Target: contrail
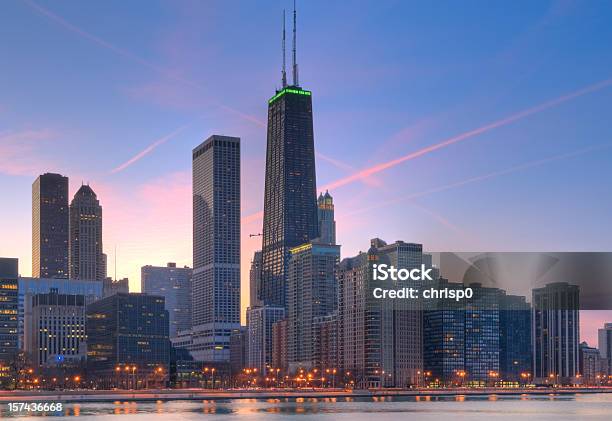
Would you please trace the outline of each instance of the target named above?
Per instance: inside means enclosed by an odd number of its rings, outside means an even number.
[[[321,159],[331,164],[336,167],[345,171],[353,171],[356,169],[350,165],[343,162],[334,158],[328,156],[319,152],[316,152],[316,157]]]
[[[175,136],[189,126],[188,124],[180,127],[176,129],[170,133],[158,139],[152,143],[140,152],[122,164],[111,170],[110,173],[114,174],[122,171],[142,158],[153,151],[155,149]]]
[[[521,164],[502,170],[466,179],[408,195],[383,202],[370,206],[339,215],[339,218],[351,216],[364,213],[398,203],[463,186],[469,184],[512,173],[522,170],[546,164],[554,161],[566,159],[584,154],[593,151],[610,147],[610,144],[595,145],[572,152],[553,156]],[[251,222],[263,218],[263,211],[258,212],[241,218],[243,223]]]
[[[129,51],[116,46],[70,23],[58,15],[43,7],[31,0],[23,0],[28,6],[70,31],[77,34],[102,47],[112,51],[121,56],[157,72],[170,79],[200,90],[205,91],[204,87],[190,80],[179,77],[171,72],[148,61],[134,54]],[[215,105],[220,108],[236,115],[243,119],[253,123],[261,127],[266,127],[265,123],[254,116],[248,115],[228,106],[212,100]]]
[[[341,215],[340,218],[359,214],[367,212],[394,204],[449,190],[469,184],[509,174],[534,167],[540,166],[551,162],[571,158],[591,152],[611,147],[612,144],[605,144],[603,145],[595,145],[572,152],[557,155],[521,164],[502,170],[474,177],[415,193],[391,200],[379,203],[373,206],[355,210]]]
[[[354,182],[368,177],[372,175],[394,167],[409,160],[417,158],[424,155],[500,127],[507,125],[516,121],[549,109],[573,99],[608,87],[612,84],[612,79],[608,79],[603,81],[536,106],[519,112],[510,116],[464,133],[455,136],[438,143],[389,161],[365,169],[326,185],[321,188],[331,190]]]

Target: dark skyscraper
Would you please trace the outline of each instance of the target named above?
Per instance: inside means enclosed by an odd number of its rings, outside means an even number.
[[[70,205],[69,230],[70,234],[69,243],[69,279],[103,280],[106,272],[102,243],[102,209],[95,193],[88,185],[82,185],[75,195]]]
[[[564,282],[549,283],[545,287],[534,289],[532,303],[533,308],[532,329],[534,377],[537,383],[543,383],[556,384],[560,382],[568,384],[579,371],[579,287]]]
[[[160,368],[166,374],[170,358],[169,319],[163,297],[137,293],[128,294],[120,293],[97,301],[87,306],[86,314],[87,356],[89,367],[89,374],[103,385],[116,380],[116,367],[136,367],[132,373],[134,378],[147,379]]]
[[[287,87],[283,63],[283,79],[282,88],[269,100],[268,111],[267,143],[264,210],[262,257],[262,279],[260,297],[264,304],[286,306],[286,272],[289,256],[289,249],[308,242],[318,236],[318,228],[312,102],[311,91],[303,90],[299,85],[297,78],[297,66],[295,58],[295,29],[294,32],[293,65],[293,85]]]
[[[14,362],[17,350],[18,338],[18,259],[14,258],[0,258],[0,366],[5,367]],[[11,373],[5,370],[0,370],[0,386],[5,387],[11,380]]]
[[[32,276],[38,278],[68,278],[69,221],[68,194],[68,178],[58,174],[46,173],[37,178],[32,186]]]
[[[193,150],[193,258],[192,299],[192,332],[193,347],[189,349],[196,360],[212,362],[230,362],[230,336],[232,331],[240,328],[240,138],[213,135]]]
[[[521,381],[521,374],[527,373],[531,373],[532,369],[531,316],[531,307],[526,301],[525,297],[502,294],[500,304],[500,375],[503,380],[510,381]]]

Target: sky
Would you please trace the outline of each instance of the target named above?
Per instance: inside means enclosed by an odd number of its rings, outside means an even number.
[[[439,251],[612,251],[612,126],[609,121],[612,102],[612,3],[604,1],[422,2],[381,0],[350,2],[298,1],[298,61],[302,88],[312,90],[318,189],[329,189],[335,200],[338,241],[346,258],[368,248],[371,237],[424,243],[424,249]],[[253,252],[260,247],[261,238],[248,235],[261,232],[266,138],[267,101],[280,85],[282,9],[292,9],[291,1],[107,1],[103,2],[11,0],[2,2],[0,17],[0,188],[3,198],[0,222],[0,255],[19,258],[21,275],[31,275],[31,184],[39,173],[56,172],[69,176],[71,195],[85,182],[96,191],[104,210],[104,248],[109,257],[109,273],[120,277],[129,277],[131,290],[139,291],[141,265],[191,265],[191,150],[213,133],[241,137],[242,164],[242,308],[248,306],[248,271]],[[591,312],[582,316],[582,337],[595,346],[596,328],[612,320],[612,312]]]

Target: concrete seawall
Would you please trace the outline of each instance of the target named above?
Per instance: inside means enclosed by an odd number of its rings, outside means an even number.
[[[418,389],[344,390],[340,389],[260,390],[211,390],[195,389],[127,391],[120,390],[102,391],[77,390],[71,391],[4,391],[0,392],[0,402],[104,402],[127,401],[212,400],[249,399],[346,398],[401,397],[469,396],[488,395],[547,395],[612,393],[612,387],[602,387],[598,388],[553,388],[469,389],[460,388],[452,389]]]

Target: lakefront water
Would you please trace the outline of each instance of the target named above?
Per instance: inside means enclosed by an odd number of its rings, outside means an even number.
[[[156,419],[166,421],[192,419],[205,417],[210,420],[242,419],[247,420],[301,420],[305,419],[362,421],[407,419],[456,421],[461,420],[483,420],[496,419],[520,421],[529,420],[557,421],[568,420],[612,420],[612,394],[577,394],[573,395],[543,395],[499,396],[495,395],[467,396],[356,398],[280,399],[256,400],[243,399],[214,401],[130,402],[65,404],[62,413],[46,413],[57,418],[77,416],[81,419],[101,420],[114,419],[152,421]],[[34,417],[38,414],[10,414],[6,404],[2,404],[1,417]]]

